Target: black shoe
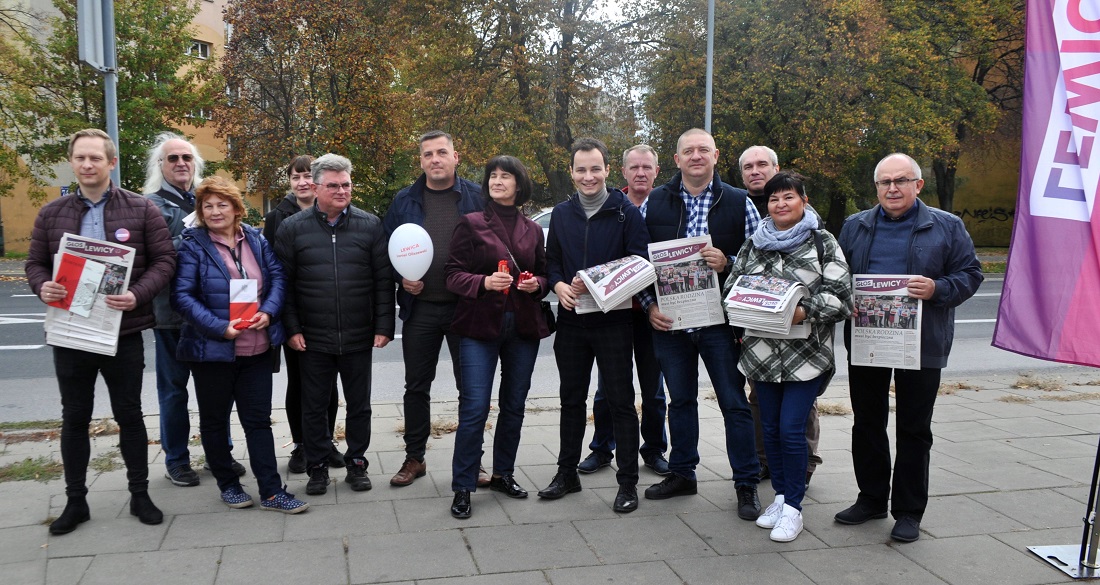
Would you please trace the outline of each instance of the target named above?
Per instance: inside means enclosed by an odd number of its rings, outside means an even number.
[[[579,478],[576,474],[566,474],[558,472],[553,478],[550,484],[544,489],[538,492],[538,497],[546,499],[558,499],[570,493],[575,493],[581,491],[582,487]]]
[[[770,470],[767,464],[761,464],[759,475],[759,479],[762,480],[770,479],[771,475]]]
[[[333,468],[342,468],[348,466],[344,459],[344,455],[339,450],[335,444],[333,444],[332,449],[327,458],[328,465]]]
[[[347,465],[347,475],[344,482],[348,483],[353,491],[367,491],[371,489],[372,485],[366,473],[366,463],[364,459],[352,459],[352,464]]]
[[[231,457],[231,470],[239,476],[244,476],[246,473],[246,468],[239,462]],[[210,471],[209,462],[204,462],[203,469]],[[197,474],[196,476],[196,486],[197,484]]]
[[[469,490],[457,490],[455,493],[450,510],[452,516],[458,519],[466,519],[471,516],[472,510]]]
[[[750,521],[754,521],[760,516],[761,508],[757,493],[757,485],[743,485],[736,488],[738,507],[738,517],[744,520]]]
[[[914,542],[919,539],[920,533],[920,521],[913,517],[908,515],[903,515],[897,519],[890,536],[895,541],[906,543]]]
[[[291,452],[289,461],[288,462],[288,472],[293,473],[304,473],[307,467],[303,448],[301,445],[297,445]]]
[[[90,520],[90,511],[84,496],[70,496],[62,513],[59,517],[50,524],[49,528],[49,532],[54,535],[66,534],[75,530],[79,524]]]
[[[490,490],[500,492],[511,498],[521,499],[528,497],[528,492],[517,483],[512,475],[504,475],[499,477],[492,477],[489,486]]]
[[[663,454],[659,453],[654,456],[646,459],[644,462],[646,467],[651,469],[657,474],[661,476],[667,476],[671,473],[666,459]]]
[[[644,493],[646,499],[655,500],[667,499],[676,496],[693,495],[697,494],[697,484],[696,480],[690,480],[675,474],[671,474],[659,483],[651,486],[646,489]]]
[[[637,490],[635,485],[620,485],[613,506],[614,511],[620,513],[629,513],[635,511],[638,507],[638,503]]]
[[[143,524],[152,525],[157,525],[163,522],[163,514],[152,502],[147,492],[136,492],[131,494],[130,509],[130,513],[138,518]]]
[[[309,479],[306,486],[306,492],[310,495],[322,495],[326,493],[329,480],[328,468],[323,465],[317,465],[309,469]]]
[[[189,487],[199,485],[200,479],[197,473],[191,468],[190,464],[186,463],[166,471],[165,475],[174,485],[182,487]]]
[[[834,516],[834,520],[840,524],[851,525],[858,525],[873,519],[883,519],[887,517],[887,510],[874,508],[858,500],[857,502],[848,508],[838,513]]]
[[[611,456],[603,453],[592,451],[589,456],[582,461],[577,466],[577,472],[585,474],[590,474],[595,472],[604,467],[609,467],[611,460]]]

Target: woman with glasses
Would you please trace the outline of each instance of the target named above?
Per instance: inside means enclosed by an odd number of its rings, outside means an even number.
[[[801,506],[806,489],[807,449],[805,426],[811,407],[834,371],[833,341],[835,324],[849,317],[852,311],[852,284],[848,265],[834,237],[822,228],[820,218],[809,204],[803,177],[795,173],[779,172],[768,181],[764,188],[769,214],[752,237],[745,242],[738,254],[724,289],[727,295],[738,276],[745,274],[772,276],[803,283],[811,293],[798,303],[791,324],[810,323],[809,336],[803,339],[776,339],[754,336],[746,332],[738,368],[755,384],[775,500],[756,521],[757,526],[771,530],[770,539],[779,542],[792,542],[803,529]]]
[[[486,166],[481,191],[486,200],[485,209],[461,217],[451,240],[449,259],[445,266],[447,288],[459,296],[451,329],[461,337],[460,352],[463,386],[459,399],[459,426],[456,432],[452,468],[452,488],[455,493],[450,513],[460,520],[471,516],[471,492],[475,491],[497,362],[501,365],[501,381],[498,399],[499,411],[494,434],[492,479],[488,488],[512,498],[526,498],[528,493],[514,480],[514,466],[529,388],[540,339],[550,335],[539,302],[547,293],[547,277],[542,227],[524,216],[518,208],[530,199],[533,187],[527,170],[517,158],[497,155]]]
[[[228,444],[228,418],[235,401],[246,439],[249,461],[258,484],[261,509],[294,514],[307,510],[308,505],[286,492],[277,471],[271,419],[273,351],[284,341],[284,331],[278,319],[284,300],[286,280],[282,266],[259,230],[240,222],[246,210],[239,189],[227,180],[217,176],[206,179],[196,190],[196,227],[185,230],[177,254],[177,268],[171,291],[172,306],[184,319],[176,357],[191,366],[199,409],[202,444],[210,468],[217,481],[223,503],[232,508],[250,507],[254,502],[233,470]]]

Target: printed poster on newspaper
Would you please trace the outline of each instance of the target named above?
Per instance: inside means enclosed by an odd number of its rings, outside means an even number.
[[[850,355],[852,365],[920,370],[922,301],[908,296],[907,287],[912,275],[857,274],[853,276],[854,288],[854,310],[852,316],[852,329]]]
[[[717,275],[707,264],[700,253],[701,249],[711,244],[710,235],[705,236],[670,240],[648,244],[649,256],[657,275],[655,286],[657,301],[660,312],[673,319],[673,331],[726,323]]]
[[[54,280],[62,283],[67,289],[66,299],[47,307],[44,325],[47,345],[71,348],[106,355],[115,355],[123,311],[106,307],[105,296],[126,293],[136,251],[132,248],[111,242],[84,237],[74,234],[67,234],[62,237],[54,264]]]

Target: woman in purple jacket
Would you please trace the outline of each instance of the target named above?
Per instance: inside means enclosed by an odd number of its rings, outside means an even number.
[[[228,439],[228,420],[234,401],[246,438],[249,460],[258,485],[261,509],[294,514],[307,510],[308,505],[286,492],[277,470],[271,423],[273,353],[286,337],[278,319],[285,297],[286,276],[270,245],[254,227],[240,224],[246,210],[239,189],[226,179],[211,176],[196,189],[196,227],[184,230],[177,255],[177,270],[171,287],[171,305],[184,319],[176,358],[191,367],[199,410],[202,444],[211,470],[217,481],[223,502],[232,509],[252,506],[252,497],[243,490],[236,472],[232,470]]]
[[[517,158],[499,155],[487,162],[481,192],[488,199],[484,210],[461,217],[452,238],[450,256],[445,268],[447,288],[460,296],[451,328],[462,337],[460,348],[463,387],[460,395],[459,416],[452,466],[452,488],[455,494],[450,513],[458,519],[471,517],[470,492],[475,491],[497,362],[501,363],[501,381],[498,399],[499,411],[494,438],[491,489],[512,498],[526,498],[527,492],[514,480],[514,466],[529,388],[540,340],[550,334],[540,308],[540,301],[547,293],[547,277],[542,227],[519,213],[519,207],[531,198],[532,184],[527,170]]]

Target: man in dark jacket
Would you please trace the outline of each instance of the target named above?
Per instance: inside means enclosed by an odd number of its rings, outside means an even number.
[[[328,410],[332,386],[338,373],[346,402],[346,482],[357,492],[371,489],[365,452],[369,445],[371,428],[371,349],[383,347],[393,339],[395,330],[393,277],[387,249],[387,238],[378,217],[351,206],[351,163],[347,158],[329,153],[312,162],[311,168],[316,199],[313,209],[288,217],[277,231],[275,249],[287,272],[288,290],[284,321],[289,348],[301,352],[302,388],[302,423],[308,473],[307,494],[325,494],[329,482],[327,460],[332,447]]]
[[[278,228],[285,219],[302,211],[312,208],[315,201],[311,165],[314,159],[306,154],[294,158],[287,167],[286,172],[290,187],[290,193],[272,210],[264,217],[263,237],[274,245]],[[288,464],[288,471],[292,473],[303,473],[306,469],[305,453],[302,447],[301,385],[299,353],[288,346],[283,346],[287,378],[287,386],[285,400],[286,414],[294,445]],[[339,395],[335,382],[332,388],[328,410],[330,433],[334,433],[335,422],[339,405]],[[328,458],[329,467],[344,467],[343,456],[334,443]]]
[[[431,131],[420,137],[420,165],[424,173],[415,183],[397,194],[385,216],[384,225],[388,236],[402,224],[413,223],[424,227],[433,242],[433,258],[427,273],[417,281],[400,278],[397,297],[403,322],[402,352],[405,369],[404,405],[406,458],[400,469],[391,479],[390,484],[397,487],[407,486],[426,474],[425,452],[430,430],[430,392],[443,340],[446,339],[451,357],[456,387],[462,393],[459,354],[459,337],[451,332],[450,328],[458,298],[445,287],[444,266],[449,257],[451,237],[461,215],[482,210],[484,205],[479,185],[457,177],[456,170],[459,158],[450,135],[441,131]],[[486,485],[488,477],[478,480]]]
[[[126,465],[130,496],[130,512],[145,524],[159,524],[164,516],[148,497],[148,439],[141,407],[141,396],[144,353],[141,331],[155,325],[151,300],[168,285],[175,267],[175,252],[166,225],[155,205],[138,195],[112,185],[109,174],[117,163],[117,148],[106,133],[95,128],[76,132],[69,141],[69,160],[79,186],[76,193],[45,205],[36,219],[25,269],[29,286],[45,304],[65,299],[66,287],[52,280],[54,259],[63,236],[68,233],[128,245],[136,250],[127,293],[105,295],[106,307],[123,312],[116,353],[112,356],[63,347],[54,347],[54,361],[62,403],[61,453],[65,472],[67,503],[63,513],[49,526],[52,534],[66,534],[91,517],[87,503],[86,473],[90,455],[88,428],[92,415],[97,374],[102,374],[110,396],[114,417],[120,427],[119,446]]]
[[[672,447],[669,459],[670,476],[645,491],[646,499],[661,499],[697,493],[695,469],[699,462],[698,363],[701,357],[708,371],[724,421],[727,456],[732,469],[740,518],[755,521],[760,511],[757,491],[759,464],[755,453],[753,423],[744,388],[746,379],[737,368],[740,346],[733,329],[725,323],[698,328],[672,331],[673,320],[662,313],[652,296],[645,293],[642,302],[654,331],[654,349],[668,388],[668,422]],[[728,268],[746,238],[754,232],[759,223],[759,216],[746,192],[722,182],[714,169],[719,155],[712,136],[704,130],[692,129],[680,135],[674,160],[680,170],[669,183],[655,189],[650,195],[646,218],[650,239],[655,242],[710,235],[713,244],[700,250],[703,258],[719,277],[719,286],[723,285],[729,273]]]
[[[160,437],[166,469],[165,476],[176,486],[187,487],[199,485],[201,479],[191,466],[188,445],[190,438],[187,383],[190,376],[190,370],[187,364],[178,360],[176,354],[180,336],[181,318],[170,306],[168,286],[152,300],[156,322],[154,333],[158,399],[160,410]],[[186,226],[185,219],[194,212],[194,190],[202,178],[204,162],[196,147],[177,134],[166,132],[158,135],[148,153],[144,193],[158,207],[168,227],[174,246],[178,248],[181,235]],[[234,471],[242,476],[246,471],[242,464],[233,460]]]
[[[919,526],[927,505],[930,451],[933,440],[931,424],[942,368],[946,367],[953,337],[954,309],[974,294],[984,278],[972,241],[962,221],[953,214],[929,207],[917,198],[924,183],[920,166],[910,156],[896,152],[879,161],[874,175],[879,205],[848,217],[838,240],[853,274],[891,274],[914,275],[908,282],[908,296],[922,300],[920,369],[913,370],[851,365],[849,352],[849,377],[853,415],[852,454],[859,493],[855,504],[835,515],[837,523],[852,525],[886,517],[888,498],[895,525],[890,536],[898,542],[913,542],[919,538]],[[891,454],[887,431],[891,377],[896,387],[896,452],[891,493]],[[851,321],[845,325],[845,346],[850,350]]]
[[[580,460],[586,424],[587,400],[593,361],[598,365],[606,400],[611,410],[614,436],[618,442],[616,451],[618,492],[613,505],[615,512],[628,513],[638,509],[636,486],[638,480],[639,426],[635,403],[631,362],[633,331],[631,312],[627,310],[579,314],[575,311],[579,296],[587,291],[577,271],[631,255],[646,256],[648,240],[642,215],[621,191],[606,186],[609,169],[608,151],[603,142],[590,138],[580,138],[573,144],[570,172],[578,193],[553,209],[546,252],[549,284],[559,299],[558,322],[554,348],[560,383],[561,415],[560,442],[557,472],[549,485],[537,494],[543,499],[556,499],[581,490],[577,467]]]

